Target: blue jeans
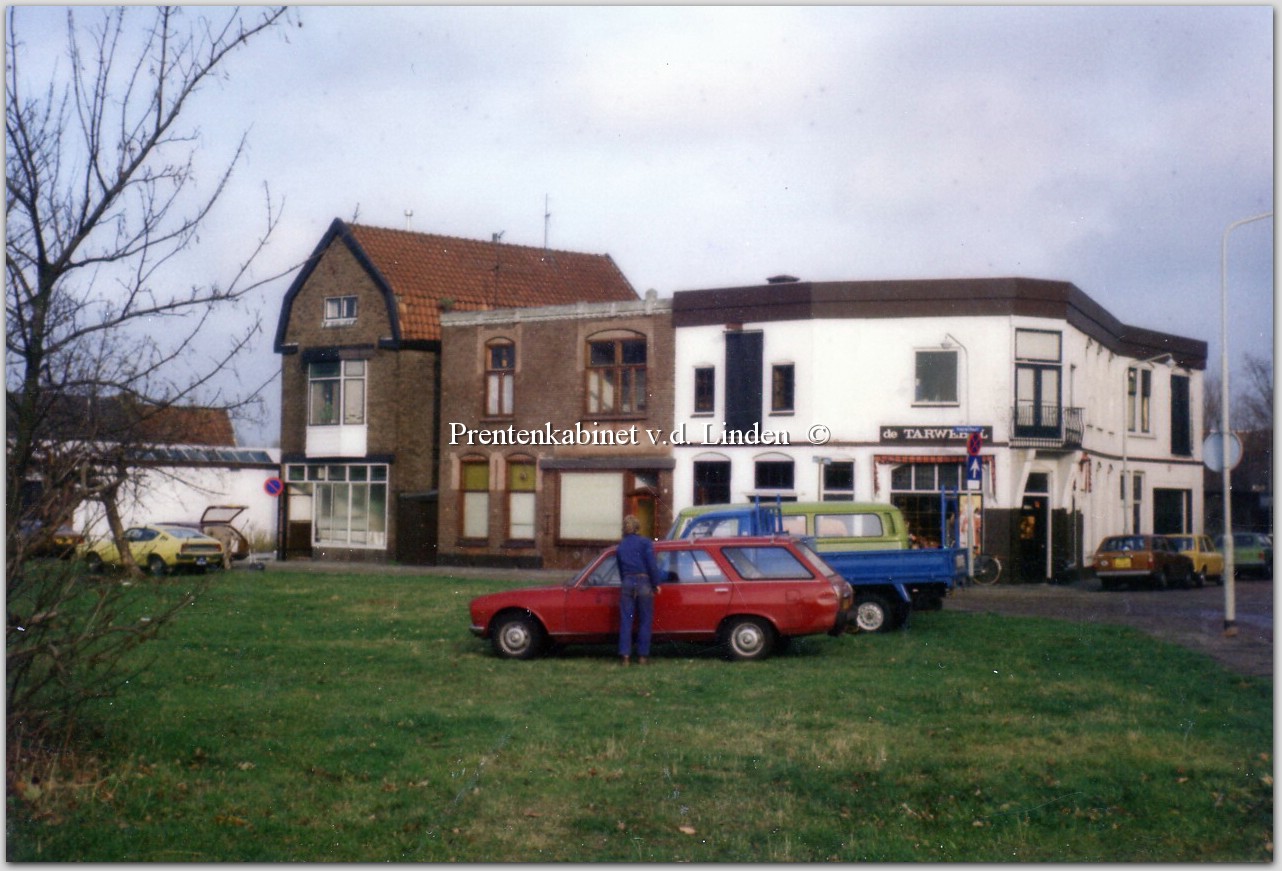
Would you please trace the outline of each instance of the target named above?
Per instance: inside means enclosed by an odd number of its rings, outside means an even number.
[[[620,600],[619,654],[625,658],[632,654],[634,617],[639,624],[636,628],[636,651],[639,656],[649,657],[652,631],[654,596],[654,589],[649,577],[645,575],[630,575],[623,576]]]

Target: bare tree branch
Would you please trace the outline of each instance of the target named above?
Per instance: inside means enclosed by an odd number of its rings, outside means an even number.
[[[280,275],[254,278],[253,266],[281,219],[267,188],[263,222],[227,281],[175,279],[180,259],[198,244],[198,234],[228,191],[247,144],[242,132],[225,162],[201,184],[208,158],[191,111],[203,86],[226,74],[228,60],[269,30],[283,35],[290,16],[282,7],[124,7],[68,9],[65,55],[44,83],[28,81],[29,50],[22,38],[25,10],[10,6],[6,34],[6,373],[8,433],[6,507],[8,620],[7,657],[11,723],[17,698],[31,714],[37,699],[59,687],[66,705],[89,697],[103,684],[91,676],[112,668],[124,651],[152,635],[186,604],[181,596],[144,627],[121,620],[128,588],[110,584],[88,588],[81,572],[34,568],[25,557],[30,544],[69,521],[78,506],[97,503],[125,555],[120,505],[136,482],[136,457],[167,409],[196,404],[236,410],[257,402],[257,389],[243,394],[223,385],[241,353],[262,333],[258,319],[228,332],[225,313],[248,304],[252,293]],[[193,355],[189,347],[217,322],[222,344]],[[60,431],[70,407],[77,409],[75,439]]]

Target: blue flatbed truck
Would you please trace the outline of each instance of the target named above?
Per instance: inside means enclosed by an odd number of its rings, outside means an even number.
[[[822,540],[809,535],[810,541],[822,558],[851,584],[855,594],[855,612],[852,625],[863,631],[888,631],[904,626],[913,609],[938,609],[947,595],[967,578],[968,564],[965,548],[946,547],[927,549],[863,550],[835,550],[824,547]],[[785,504],[773,505],[751,503],[703,513],[682,528],[674,527],[672,536],[683,538],[693,536],[766,535],[784,532],[782,509]],[[957,541],[957,529],[948,529],[948,502],[956,503],[955,493],[941,493],[941,542]]]

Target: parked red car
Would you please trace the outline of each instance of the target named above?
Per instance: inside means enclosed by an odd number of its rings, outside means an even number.
[[[731,659],[750,660],[766,658],[781,642],[796,636],[843,633],[853,598],[850,585],[801,540],[790,536],[665,541],[655,542],[656,559],[666,578],[655,601],[653,635],[655,641],[713,642],[723,645]],[[618,636],[620,583],[614,548],[610,547],[565,585],[514,590],[477,597],[470,604],[472,634],[491,640],[494,651],[504,658],[527,659],[539,655],[549,644],[610,643]]]

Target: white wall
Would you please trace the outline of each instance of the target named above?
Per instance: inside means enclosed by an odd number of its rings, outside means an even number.
[[[122,504],[122,522],[127,526],[169,521],[198,522],[205,508],[211,505],[243,505],[248,508],[232,523],[252,541],[257,534],[274,541],[277,527],[277,498],[269,496],[263,488],[267,480],[279,475],[279,469],[210,467],[161,467],[142,471],[129,487]],[[92,538],[108,537],[109,530],[100,505],[88,502],[77,513],[76,526]],[[280,451],[269,448],[268,453],[278,462]]]
[[[694,460],[731,460],[731,499],[739,501],[753,491],[754,462],[779,454],[795,460],[795,494],[800,500],[819,499],[819,464],[822,457],[855,461],[855,499],[885,501],[889,494],[889,466],[878,469],[879,489],[874,490],[873,455],[928,452],[964,456],[962,447],[909,447],[880,444],[880,428],[889,425],[991,425],[994,439],[982,452],[994,458],[984,494],[990,508],[1014,508],[1021,505],[1028,474],[1042,472],[1049,475],[1052,507],[1080,510],[1085,517],[1085,548],[1092,549],[1097,539],[1121,530],[1124,511],[1120,493],[1127,369],[1138,361],[1115,354],[1062,320],[1024,317],[938,317],[902,319],[842,319],[744,323],[742,329],[763,331],[763,428],[790,440],[789,446],[675,445],[674,512],[691,504]],[[1016,329],[1052,330],[1062,334],[1062,406],[1083,408],[1082,450],[1049,451],[1007,446],[1013,433],[1015,338]],[[1173,458],[1170,454],[1170,367],[1153,363],[1152,435],[1130,434],[1126,444],[1126,466],[1144,475],[1144,525],[1151,525],[1153,488],[1193,490],[1194,530],[1202,529],[1200,445],[1201,433],[1202,372],[1177,370],[1190,378],[1193,458]],[[674,423],[699,443],[706,423],[719,427],[724,420],[725,368],[724,326],[679,327],[676,331]],[[944,406],[914,406],[915,351],[942,348],[946,340],[958,346],[959,402]],[[789,416],[770,414],[770,369],[776,362],[796,365],[795,412]],[[694,368],[713,365],[717,375],[716,408],[712,415],[694,415]],[[815,423],[829,426],[832,437],[827,445],[811,445],[807,432]]]

